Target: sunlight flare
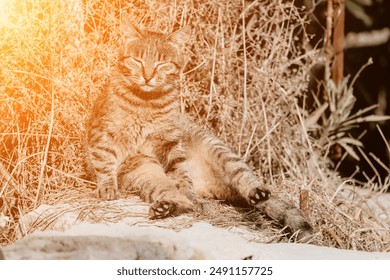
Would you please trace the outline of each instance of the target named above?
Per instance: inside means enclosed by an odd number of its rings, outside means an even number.
[[[10,18],[14,10],[15,5],[14,0],[0,0],[0,27],[2,27],[10,25]]]

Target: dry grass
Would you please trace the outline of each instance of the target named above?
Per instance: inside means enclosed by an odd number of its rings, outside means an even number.
[[[252,164],[264,182],[270,185],[281,197],[298,205],[301,189],[309,192],[308,216],[316,230],[315,243],[329,246],[370,251],[386,251],[385,239],[389,239],[389,221],[379,221],[358,197],[352,201],[343,198],[340,194],[344,188],[353,188],[353,184],[340,178],[331,170],[327,155],[332,143],[314,135],[308,122],[312,125],[314,108],[301,108],[307,90],[309,69],[320,60],[319,51],[310,49],[304,27],[306,23],[304,16],[288,1],[243,1],[237,0],[215,1],[162,1],[152,0],[136,1],[104,0],[78,1],[25,0],[11,5],[0,19],[0,113],[0,211],[12,220],[0,234],[2,245],[15,242],[19,217],[42,204],[70,203],[83,201],[93,204],[93,184],[85,180],[81,146],[85,118],[95,95],[102,89],[116,60],[117,49],[120,39],[120,18],[128,16],[134,24],[158,31],[171,31],[180,26],[190,24],[193,29],[193,35],[187,49],[188,60],[185,67],[182,85],[182,108],[216,133]],[[215,224],[228,226],[216,218],[210,217]],[[233,218],[242,216],[231,213]],[[248,226],[254,223],[247,219]]]

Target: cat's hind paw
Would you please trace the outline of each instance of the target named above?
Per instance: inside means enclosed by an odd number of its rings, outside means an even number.
[[[268,200],[271,194],[269,190],[257,188],[256,188],[252,190],[251,190],[248,197],[248,200],[251,205],[255,205],[261,202]]]
[[[175,203],[162,200],[156,200],[158,201],[153,202],[149,209],[149,215],[151,219],[159,219],[164,218],[171,215],[175,212],[176,208],[176,204]]]

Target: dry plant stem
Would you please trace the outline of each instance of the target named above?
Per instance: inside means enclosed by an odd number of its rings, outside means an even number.
[[[50,55],[50,91],[51,100],[50,121],[48,131],[46,144],[44,152],[43,159],[41,163],[40,173],[39,177],[37,190],[35,199],[34,204],[34,209],[39,204],[41,192],[42,187],[44,179],[44,175],[46,167],[51,139],[53,130],[54,122],[54,106],[55,108],[54,101],[54,91],[53,82],[54,78],[53,71],[53,56],[54,58],[53,51],[53,46],[49,49],[52,50],[52,51]],[[51,13],[50,11],[49,24],[49,32],[51,35],[52,21]],[[51,7],[50,5],[50,9],[51,11]]]
[[[375,173],[375,177],[372,179],[377,178],[380,182],[380,184],[382,184],[381,179],[381,177],[378,171],[375,166],[366,154],[361,147],[357,147],[357,149],[358,149],[360,153],[369,165],[374,173]]]
[[[63,171],[53,167],[49,165],[46,165],[46,168],[50,169],[59,173],[62,175],[75,180],[86,183],[93,185],[95,185],[95,182],[83,179],[77,176],[73,175],[69,173],[63,172]]]
[[[307,131],[305,128],[305,124],[302,116],[300,115],[302,114],[298,114],[298,117],[303,128],[304,134],[303,136],[305,139],[311,152],[312,153],[314,154],[315,153],[311,143],[309,135],[308,136]],[[319,173],[323,182],[326,182],[326,179],[321,169],[316,161],[314,163],[316,167],[316,169]],[[298,113],[299,111],[299,107],[295,100],[295,104],[294,104],[297,109]]]
[[[7,187],[9,189],[15,190],[19,184],[17,184],[14,178],[14,174],[19,167],[22,166],[23,163],[29,159],[36,157],[40,155],[44,155],[44,152],[37,152],[39,153],[32,154],[22,159],[18,162],[16,164],[13,170],[9,175],[9,178],[2,187],[1,191],[0,192],[0,197],[4,195],[2,194],[7,191]],[[14,185],[13,183],[14,181]]]
[[[259,147],[260,144],[264,141],[269,139],[271,133],[278,128],[279,125],[281,124],[282,120],[275,124],[275,126],[268,130],[264,136],[258,140],[257,139],[255,145],[249,150],[248,154],[251,154],[255,149]],[[245,156],[244,158],[246,158]]]
[[[258,124],[256,122],[255,126],[252,131],[249,141],[248,140],[248,145],[244,155],[243,156],[243,160],[246,161],[251,150],[251,146],[253,145],[253,140],[255,133],[257,129]],[[254,146],[253,148],[255,148]]]
[[[370,156],[385,170],[389,175],[390,173],[390,168],[384,164],[382,160],[377,156],[374,153],[370,152],[369,155]]]
[[[333,53],[332,46],[332,42],[333,20],[333,0],[327,0],[326,22],[325,39],[325,74],[324,78],[326,81],[327,77],[327,73],[329,73],[329,69],[332,62]],[[329,99],[327,92],[327,90],[325,87],[323,95],[323,100],[326,101]]]
[[[12,189],[16,189],[17,185],[17,183],[4,167],[2,163],[0,161],[0,182],[2,187],[0,193],[0,198],[4,192],[8,184]]]
[[[332,238],[337,242],[341,249],[346,249],[346,247],[343,241],[342,240],[337,234],[333,228],[329,228],[331,229],[326,229],[325,232]]]
[[[336,190],[333,195],[329,200],[329,204],[332,204],[335,198],[338,196],[339,192],[345,188],[344,186],[347,185],[348,187],[347,183],[348,184],[353,182],[351,180],[347,180],[345,181],[340,185],[339,186]]]
[[[333,7],[333,0],[327,0],[326,22],[325,41],[325,49],[326,61],[326,65],[331,65],[333,51],[332,48],[332,41],[333,21],[333,16],[334,12]]]
[[[360,75],[364,69],[370,65],[374,64],[373,63],[373,61],[371,57],[370,57],[366,63],[362,66],[356,74],[351,82],[351,87],[355,84],[356,80],[360,77]],[[366,108],[369,110],[372,110],[369,108],[373,108],[371,107]],[[374,108],[375,107],[378,105],[373,105]]]
[[[53,87],[51,87],[52,101],[52,106],[50,114],[50,121],[48,135],[46,144],[45,149],[43,155],[43,159],[41,165],[40,173],[39,178],[37,191],[34,203],[34,207],[36,207],[39,202],[41,193],[42,186],[44,179],[44,173],[47,165],[47,161],[52,132],[53,131],[54,119],[54,98]]]
[[[309,194],[308,190],[302,189],[300,192],[300,207],[299,207],[302,211],[306,217],[309,217],[309,212],[310,214],[309,207]]]
[[[383,132],[379,125],[377,124],[376,126],[383,140],[386,145],[386,147],[389,154],[390,152],[390,141],[388,141],[383,133]]]
[[[210,80],[209,99],[209,108],[207,113],[206,120],[209,120],[209,117],[213,106],[212,105],[214,93],[216,90],[214,82],[215,78],[215,70],[217,58],[216,56],[218,43],[218,36],[215,40],[214,45],[212,63],[211,75]],[[220,18],[220,9],[218,9],[218,15],[217,32],[218,34],[220,23],[221,25]]]
[[[238,150],[238,154],[241,155],[242,141],[242,139],[243,131],[246,125],[248,116],[247,117],[248,112],[247,103],[247,67],[246,36],[246,28],[245,13],[241,13],[242,27],[242,33],[243,55],[243,85],[242,83],[243,91],[243,110],[242,119],[239,137]],[[245,0],[242,0],[242,4],[243,10],[245,10],[246,2]]]
[[[269,176],[271,180],[272,183],[275,183],[272,181],[274,181],[272,169],[272,164],[271,149],[271,145],[270,141],[271,137],[266,137],[268,149],[267,150],[267,156],[269,171]],[[264,122],[265,130],[268,135],[269,132],[269,128],[268,123],[267,112],[265,104],[263,98],[261,98],[262,109],[264,118]]]

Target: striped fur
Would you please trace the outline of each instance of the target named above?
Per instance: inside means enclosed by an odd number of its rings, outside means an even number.
[[[197,125],[186,116],[180,113],[178,90],[178,84],[182,61],[181,51],[189,36],[190,31],[187,27],[168,35],[140,30],[131,26],[125,36],[123,45],[120,50],[118,66],[113,73],[108,85],[95,102],[87,124],[86,158],[87,166],[96,181],[99,196],[104,199],[117,199],[120,188],[136,192],[145,201],[151,204],[149,214],[151,218],[160,218],[193,210],[209,199],[214,199],[256,207],[274,219],[288,226],[294,231],[298,230],[309,232],[310,226],[297,208],[292,207],[275,197],[270,197],[270,191],[258,180],[249,167],[220,140],[210,133]]]

